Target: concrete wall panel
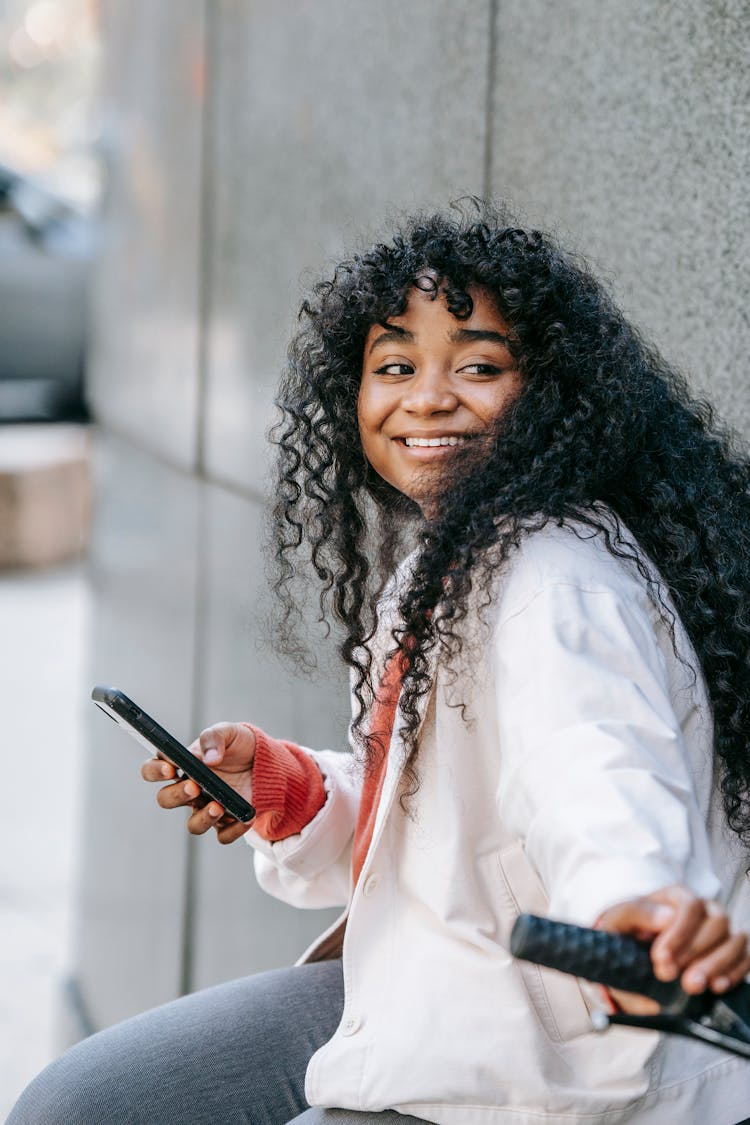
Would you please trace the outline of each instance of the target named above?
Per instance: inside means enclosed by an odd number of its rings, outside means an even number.
[[[750,10],[744,0],[688,0],[676,5],[649,0],[577,0],[562,6],[551,0],[506,0],[498,6],[492,110],[492,190],[511,199],[534,221],[546,228],[553,226],[615,278],[619,300],[665,354],[688,372],[696,388],[709,394],[732,422],[750,432],[750,394],[744,373],[750,342],[747,296],[750,288],[750,107],[747,58],[750,41]]]
[[[194,465],[199,391],[198,366],[202,161],[202,113],[204,84],[203,29],[203,0],[187,0],[179,4],[152,4],[145,0],[124,4],[104,4],[106,56],[103,72],[102,141],[107,167],[107,192],[104,209],[103,252],[94,290],[94,325],[89,382],[91,400],[97,417],[114,430],[184,468]]]
[[[182,974],[183,918],[187,837],[182,812],[166,813],[155,804],[155,787],[141,781],[139,769],[146,756],[137,743],[91,703],[89,712],[81,834],[77,939],[73,971],[89,1016],[97,1028],[179,994]],[[98,503],[92,548],[91,571],[95,610],[90,682],[108,683],[123,690],[179,738],[190,737],[196,594],[196,542],[199,483],[134,450],[130,444],[107,435],[99,442],[97,458]]]
[[[380,224],[388,208],[446,202],[451,196],[482,191],[489,50],[489,2],[436,0],[416,5],[394,0],[355,5],[326,0],[271,4],[258,0],[223,0],[212,7],[209,149],[212,180],[209,357],[205,448],[206,465],[210,475],[256,489],[263,480],[265,450],[263,434],[298,296],[298,281],[304,270],[317,273],[325,259],[370,224]]]
[[[349,705],[346,674],[342,669],[333,683],[302,681],[272,653],[268,638],[260,546],[263,535],[260,510],[254,502],[217,487],[206,487],[203,533],[204,581],[200,599],[201,615],[199,652],[200,726],[223,719],[252,721],[270,733],[320,747],[345,748]],[[335,912],[298,911],[271,898],[259,889],[254,875],[251,850],[243,840],[225,848],[211,835],[195,841],[194,907],[191,928],[191,987],[199,987],[252,972],[292,963],[316,935],[335,917]]]

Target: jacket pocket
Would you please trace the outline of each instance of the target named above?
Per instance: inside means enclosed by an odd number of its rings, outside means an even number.
[[[592,1031],[590,1011],[581,986],[575,977],[517,959],[515,963],[523,980],[533,1008],[550,1040],[563,1042]],[[497,854],[500,876],[500,893],[512,922],[522,913],[546,915],[548,900],[538,875],[528,859],[521,843],[515,842]],[[593,1002],[596,996],[592,986],[586,986]],[[510,926],[506,937],[509,945]]]

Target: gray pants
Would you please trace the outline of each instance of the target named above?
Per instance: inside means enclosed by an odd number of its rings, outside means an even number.
[[[263,973],[196,993],[121,1023],[82,1041],[46,1068],[21,1095],[5,1125],[276,1125],[405,1125],[418,1119],[390,1111],[375,1113],[309,1108],[304,1096],[304,1077],[309,1058],[336,1030],[343,1007],[343,986],[340,960]]]

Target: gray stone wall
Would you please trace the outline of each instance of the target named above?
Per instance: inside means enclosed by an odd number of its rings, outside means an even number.
[[[495,193],[596,260],[633,317],[740,428],[750,429],[750,398],[743,375],[748,345],[748,94],[745,62],[750,30],[744,1],[575,0],[563,6],[548,0],[382,0],[354,5],[343,0],[191,0],[171,5],[104,0],[105,57],[103,103],[109,168],[104,251],[96,287],[91,396],[98,423],[97,498],[92,565],[96,612],[91,680],[115,683],[186,741],[211,720],[242,717],[312,745],[343,746],[347,706],[342,676],[312,684],[275,662],[257,624],[262,591],[262,507],[267,466],[263,435],[301,281],[396,209],[435,204],[468,192]],[[331,916],[295,912],[262,896],[254,882],[248,848],[187,838],[179,814],[163,814],[139,778],[136,746],[95,711],[90,717],[72,1001],[96,1028],[188,989],[292,960]]]
[[[561,6],[552,0],[500,0],[496,17],[496,46],[492,88],[491,186],[494,192],[511,196],[535,222],[557,230],[612,277],[620,303],[664,353],[686,371],[696,389],[709,395],[732,424],[750,433],[750,398],[746,376],[749,333],[746,298],[750,287],[750,92],[747,61],[750,44],[750,8],[744,0],[680,0],[680,4],[646,0],[574,0]]]

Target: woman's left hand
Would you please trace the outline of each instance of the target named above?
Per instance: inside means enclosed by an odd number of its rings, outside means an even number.
[[[597,928],[630,935],[642,941],[652,941],[650,953],[655,975],[663,981],[679,980],[686,992],[697,995],[709,988],[719,994],[741,982],[750,971],[747,935],[741,932],[731,934],[728,916],[719,904],[701,899],[683,885],[674,885],[645,896],[616,905],[603,912],[597,923]],[[659,1005],[651,999],[630,993],[609,990],[622,1011],[639,1016],[659,1012]]]

